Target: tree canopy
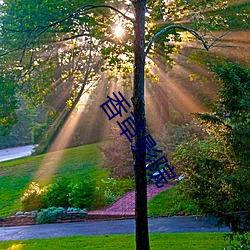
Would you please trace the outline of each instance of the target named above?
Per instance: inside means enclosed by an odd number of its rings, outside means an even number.
[[[93,85],[98,81],[100,72],[107,69],[112,76],[122,75],[124,83],[128,85],[132,80],[131,76],[133,71],[133,31],[134,9],[130,1],[86,1],[82,7],[82,1],[29,1],[5,0],[1,5],[1,39],[0,43],[1,67],[6,67],[6,58],[8,58],[8,67],[15,70],[15,88],[20,91],[21,95],[34,104],[39,105],[45,101],[57,98],[63,99],[60,110],[70,107],[79,100],[78,96],[82,94],[83,90]],[[242,28],[247,21],[246,13],[241,10],[237,13],[224,16],[220,14],[228,11],[228,5],[226,1],[164,1],[147,1],[146,30],[146,46],[155,34],[164,28],[171,25],[183,25],[201,32],[201,36],[205,39],[205,35],[214,30],[229,29],[231,15],[244,15],[245,20],[241,22]],[[180,41],[184,39],[178,28],[169,30],[157,38],[149,51],[149,58],[158,54],[171,64],[172,59],[171,54],[177,45],[172,41]],[[118,39],[114,34],[114,29],[119,23],[126,31],[122,37]],[[67,89],[67,95],[62,95],[62,87]],[[235,4],[231,0],[230,5]]]

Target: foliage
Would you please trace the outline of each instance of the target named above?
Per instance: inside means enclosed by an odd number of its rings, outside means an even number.
[[[230,243],[230,245],[232,246],[223,248],[223,250],[249,250],[250,248],[250,241],[247,233],[242,234],[236,233],[229,233],[225,235],[224,239],[228,239]],[[238,243],[235,244],[235,241],[233,245],[233,242],[235,239]]]
[[[30,206],[30,202],[34,200],[36,205],[35,208],[28,210],[24,207],[24,211],[30,211],[36,209],[38,210],[42,208],[55,207],[61,206],[65,208],[71,206],[78,209],[82,208],[95,209],[104,207],[108,205],[125,193],[130,190],[134,189],[134,179],[128,179],[119,178],[119,179],[108,178],[101,175],[95,177],[91,177],[86,174],[84,180],[80,179],[80,180],[71,181],[67,178],[63,177],[50,184],[42,189],[42,192],[37,192],[28,196],[29,200],[25,201]],[[36,183],[32,185],[32,189],[39,190],[40,186]],[[29,189],[25,194],[31,192]],[[36,202],[38,199],[42,202]],[[24,195],[25,197],[28,195]]]
[[[55,222],[59,213],[64,212],[64,208],[60,207],[49,207],[45,209],[43,209],[37,213],[36,222],[36,224],[43,224]]]
[[[0,6],[1,10],[1,36],[0,51],[2,66],[13,72],[17,80],[15,87],[19,89],[19,93],[29,101],[38,106],[43,103],[48,102],[55,107],[54,100],[61,99],[63,104],[59,107],[60,111],[74,106],[83,90],[95,85],[100,77],[100,70],[110,70],[110,75],[117,79],[121,76],[125,85],[131,85],[131,75],[133,68],[133,45],[134,25],[126,18],[121,16],[109,8],[90,8],[91,3],[95,5],[109,3],[113,8],[122,9],[127,9],[127,17],[134,15],[130,1],[117,1],[113,2],[101,0],[95,1],[88,0],[85,4],[85,10],[82,6],[82,1],[69,2],[64,0],[56,1],[47,1],[43,0],[38,2],[5,0]],[[147,1],[148,14],[147,18],[146,39],[148,43],[152,36],[165,27],[185,20],[185,24],[206,32],[212,29],[228,28],[231,24],[226,22],[231,15],[235,15],[235,11],[227,11],[228,6],[226,1],[176,1],[168,2],[162,1]],[[155,51],[161,55],[170,66],[172,61],[171,55],[179,45],[173,43],[183,39],[179,31],[174,29],[155,40],[155,45],[151,52]],[[113,35],[113,28],[118,23],[123,25],[127,33],[119,39]],[[237,9],[237,14],[242,14],[244,18],[236,18],[240,20],[246,19],[247,6]]]
[[[110,177],[121,177],[125,178],[134,176],[133,175],[133,161],[132,154],[129,142],[125,136],[121,136],[120,133],[120,129],[116,126],[112,126],[111,137],[110,135],[111,141],[112,142],[108,142],[103,145],[104,146],[99,147],[100,150],[103,154],[105,158],[104,159],[102,164],[101,167],[104,168],[108,169],[110,173]]]
[[[108,178],[106,179],[102,179],[99,181],[98,181],[96,186],[95,189],[93,197],[93,204],[95,209],[97,209],[105,206],[110,204],[119,197],[114,194],[114,190],[113,190],[116,185],[116,180],[112,178]]]
[[[43,205],[43,199],[44,189],[40,187],[38,183],[34,182],[32,182],[29,186],[28,190],[27,190],[21,198],[22,206],[23,210],[26,211],[31,211],[40,209]]]
[[[33,143],[38,144],[40,141],[42,137],[46,132],[47,127],[48,129],[48,124],[46,123],[42,123],[37,125],[32,129],[33,139]]]
[[[68,195],[69,196],[68,200],[70,205],[74,207],[80,208],[84,208],[86,207],[88,208],[94,205],[92,203],[92,198],[94,190],[94,184],[92,180],[86,179],[86,175],[82,181],[72,185],[71,189]]]
[[[245,2],[245,3],[234,4],[230,6],[229,6],[224,10],[223,11],[219,10],[215,10],[207,14],[210,15],[212,17],[214,17],[216,15],[222,15],[220,16],[226,20],[226,24],[223,29],[236,30],[246,29],[246,30],[250,28],[249,21],[249,16],[250,18],[249,12],[250,4],[249,2]]]
[[[116,181],[116,185],[114,187],[114,191],[115,195],[120,196],[127,192],[131,190],[134,190],[134,179],[132,178],[117,178]]]
[[[45,207],[55,206],[58,207],[65,207],[69,206],[69,200],[68,202],[69,196],[68,198],[71,189],[70,185],[70,181],[67,178],[63,177],[53,183],[48,185],[45,189],[44,198],[43,196]]]
[[[202,138],[205,136],[206,132],[199,127],[197,125],[194,121],[189,122],[191,123],[187,123],[183,125],[178,125],[170,122],[165,124],[164,127],[163,131],[160,133],[156,133],[155,138],[155,140],[161,149],[164,153],[169,154],[175,151],[177,146],[183,141],[188,138],[195,134],[196,135],[200,138]]]
[[[17,121],[17,117],[16,110],[18,106],[17,96],[16,93],[16,87],[11,80],[6,77],[2,74],[0,78],[0,98],[1,102],[0,103],[0,136],[6,135],[10,133],[11,129],[11,128]]]
[[[182,143],[174,154],[174,159],[177,166],[182,169],[186,177],[183,181],[183,185],[179,190],[186,194],[185,198],[193,200],[198,206],[203,213],[217,216],[220,222],[224,223],[234,231],[242,233],[249,228],[250,194],[249,196],[250,185],[248,176],[250,159],[249,157],[250,119],[249,113],[250,107],[249,97],[250,85],[250,77],[249,70],[237,64],[227,62],[220,64],[210,64],[210,68],[216,73],[222,86],[214,113],[198,114],[196,116],[198,122],[210,135],[201,140],[195,137]],[[246,211],[246,215],[239,214],[239,211]]]
[[[67,210],[67,212],[77,212],[86,213],[87,212],[85,208],[82,209],[73,207],[68,207]]]
[[[34,183],[31,183],[28,191],[26,191],[24,195],[21,199],[23,203],[23,209],[26,211],[30,211],[35,209],[37,210],[43,207],[47,208],[50,207],[67,207],[71,206],[79,208],[92,207],[92,197],[94,189],[94,183],[86,179],[82,181],[74,183],[67,179],[68,178],[63,177],[53,183],[46,186],[41,190],[38,184]],[[35,203],[35,208],[33,204],[33,203]]]
[[[8,135],[2,136],[0,136],[0,148],[4,148],[20,146],[33,144],[37,144],[37,141],[34,141],[33,132],[34,127],[36,127],[38,122],[39,122],[43,120],[43,109],[37,109],[27,105],[24,101],[25,100],[19,100],[19,102],[22,102],[21,106],[17,111],[16,109],[17,119],[17,123],[13,125],[11,131]]]
[[[131,178],[116,178],[118,179],[110,178],[104,178],[106,179],[101,179],[96,181],[96,185],[95,190],[93,196],[93,205],[95,209],[101,208],[106,206],[110,204],[122,195],[127,192],[134,189],[134,180]]]

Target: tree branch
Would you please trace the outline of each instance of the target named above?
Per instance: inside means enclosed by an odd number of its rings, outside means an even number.
[[[125,14],[119,10],[112,6],[108,5],[89,5],[89,7],[85,9],[86,11],[89,10],[97,8],[108,8],[118,13],[124,17],[124,18],[133,23],[134,23],[134,20],[133,19],[129,17]]]
[[[85,5],[81,7],[67,16],[63,18],[48,25],[37,26],[33,29],[20,30],[5,28],[7,27],[2,26],[2,29],[7,31],[16,32],[34,32],[38,31],[42,29],[48,29],[58,24],[60,24],[69,19],[77,15],[83,13],[81,12],[87,11],[98,8],[108,8],[116,12],[121,15],[126,19],[133,23],[134,23],[134,20],[119,10],[112,6],[108,5]]]
[[[88,11],[93,9],[102,8],[108,8],[116,12],[121,15],[126,19],[133,23],[134,23],[133,19],[130,18],[125,14],[119,10],[112,6],[108,5],[84,5],[66,17],[59,20],[55,22],[53,22],[49,25],[45,26],[38,26],[41,28],[45,28],[47,29],[63,22],[76,15],[80,14],[85,11]]]
[[[158,37],[165,33],[166,32],[172,29],[181,29],[189,32],[199,40],[200,40],[207,51],[208,51],[211,46],[212,45],[208,46],[206,43],[206,42],[202,36],[196,31],[189,28],[185,26],[179,25],[171,25],[166,27],[156,34],[153,37],[150,41],[145,51],[145,55],[146,57],[152,45]]]
[[[108,8],[116,12],[121,15],[126,19],[133,23],[134,23],[134,20],[119,10],[112,6],[108,5],[84,5],[64,18],[61,19],[57,21],[50,23],[52,24],[42,26],[38,26],[33,29],[21,30],[10,29],[3,26],[1,28],[6,31],[15,32],[27,32],[31,33],[34,32],[38,32],[38,34],[35,34],[32,39],[31,39],[27,42],[21,46],[17,48],[13,49],[9,51],[6,51],[0,54],[0,57],[19,50],[23,50],[26,49],[27,46],[33,42],[41,35],[50,28],[57,25],[62,23],[67,20],[85,11],[88,11],[93,9],[102,8]]]

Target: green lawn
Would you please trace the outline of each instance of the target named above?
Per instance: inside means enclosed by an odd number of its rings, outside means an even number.
[[[105,236],[78,236],[62,238],[31,240],[0,242],[0,250],[54,250],[60,250],[75,250],[84,249],[88,250],[93,249],[97,249],[108,250],[113,249],[126,250],[135,249],[135,235],[109,235]],[[163,234],[155,233],[150,235],[150,240],[151,250],[194,250],[192,249],[201,250],[221,250],[223,247],[228,246],[228,242],[224,241],[223,236],[226,233],[169,233]]]
[[[58,152],[53,153],[29,157],[0,163],[0,218],[11,214],[21,209],[21,205],[20,198],[23,194],[25,190],[32,181],[37,181],[35,175],[41,166],[43,161],[48,155],[52,158],[57,156]],[[98,179],[104,178],[108,176],[108,172],[104,170],[100,170],[98,167],[100,164],[102,159],[102,155],[97,147],[101,143],[96,143],[70,149],[64,151],[62,158],[57,167],[50,181],[52,181],[63,176],[75,182],[79,181],[87,175],[92,176]],[[177,201],[177,197],[174,191],[174,188],[163,192],[154,197],[149,203],[149,216],[157,216],[169,214],[172,215],[179,211],[184,211],[190,214],[195,213],[191,206],[191,213],[190,213],[190,209],[186,203],[183,203],[181,198]]]
[[[148,203],[148,215],[152,217],[156,216],[167,215],[175,215],[176,213],[181,211],[188,215],[195,215],[199,214],[198,210],[193,204],[189,203],[184,199],[176,192],[175,187],[173,187],[160,193],[151,199]]]
[[[3,217],[21,209],[20,197],[23,195],[24,191],[32,181],[37,181],[35,177],[37,170],[41,167],[43,159],[46,157],[46,154],[42,155],[34,156],[0,163],[0,217]],[[63,153],[62,158],[58,164],[58,166],[50,166],[52,167],[56,167],[56,171],[53,175],[51,180],[56,179],[63,176],[73,181],[79,181],[87,174],[93,176],[97,174],[99,178],[106,177],[109,173],[104,170],[102,171],[98,169],[102,159],[102,156],[97,147],[101,143],[94,143],[96,144],[91,144],[66,150]],[[58,153],[50,153],[50,157],[56,156]]]

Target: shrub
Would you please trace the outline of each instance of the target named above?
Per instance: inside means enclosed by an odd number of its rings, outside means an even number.
[[[223,250],[250,250],[250,241],[247,233],[240,234],[238,233],[229,233],[225,235],[224,239],[228,239],[231,246],[229,247],[223,248]],[[235,244],[233,244],[233,240],[234,242],[236,239],[237,243]]]
[[[127,192],[131,190],[134,190],[134,179],[132,178],[120,178],[116,179],[116,185],[112,187],[114,188],[112,189],[113,193],[117,196],[120,196]]]
[[[38,210],[42,208],[43,206],[43,195],[45,190],[39,186],[39,184],[35,182],[32,182],[29,186],[28,190],[27,190],[21,198],[22,205],[22,209],[25,211],[29,211]]]
[[[89,207],[87,208],[91,207],[92,197],[92,196],[94,192],[94,186],[93,182],[86,179],[73,185],[71,190],[69,194],[68,201],[71,206],[80,208]]]
[[[68,196],[70,192],[71,187],[70,186],[70,182],[69,180],[65,178],[62,178],[57,181],[49,185],[45,188],[44,199],[45,208],[46,207],[54,206],[59,207],[65,207],[69,206]]]
[[[203,139],[206,133],[194,122],[196,121],[191,121],[191,122],[184,125],[178,125],[171,123],[170,122],[165,124],[164,127],[163,132],[155,135],[155,140],[159,146],[162,151],[167,154],[174,152],[179,144],[184,141],[188,138],[195,134],[196,136]]]
[[[38,144],[40,141],[43,135],[45,134],[48,127],[48,124],[47,123],[43,123],[41,124],[37,124],[32,130],[32,137],[33,137],[32,139],[34,144]]]
[[[131,178],[126,178],[128,179],[122,178],[115,179],[113,178],[105,178],[107,179],[102,179],[99,181],[97,181],[95,189],[93,196],[93,204],[95,209],[100,208],[106,206],[110,204],[126,192],[134,189],[134,180]]]
[[[36,220],[36,224],[42,224],[55,222],[59,213],[64,212],[64,208],[60,207],[50,207],[46,209],[42,209],[40,212],[38,212]]]
[[[133,175],[133,158],[131,150],[129,141],[127,139],[125,135],[121,136],[120,134],[120,130],[117,126],[113,126],[112,129],[112,133],[110,137],[112,142],[108,142],[103,145],[104,146],[99,147],[100,151],[104,154],[105,157],[102,163],[102,168],[104,168],[108,169],[110,173],[110,177],[115,178],[124,177],[122,178],[132,177]]]
[[[185,193],[185,198],[189,198],[193,200],[204,214],[217,216],[220,224],[224,223],[226,226],[230,227],[231,231],[242,233],[250,229],[250,192],[249,170],[250,154],[249,141],[250,135],[250,117],[249,113],[250,105],[250,71],[237,64],[226,62],[218,65],[210,65],[210,68],[215,72],[218,77],[222,87],[219,93],[219,99],[214,103],[213,113],[196,114],[197,121],[201,127],[207,131],[208,135],[202,139],[195,137],[185,141],[179,146],[177,151],[173,155],[173,161],[179,169],[181,165],[185,175],[182,192]],[[238,214],[241,211],[247,211],[246,215],[242,216]]]
[[[67,212],[74,212],[87,213],[87,210],[85,208],[81,209],[79,208],[69,207],[68,209],[67,207]]]

